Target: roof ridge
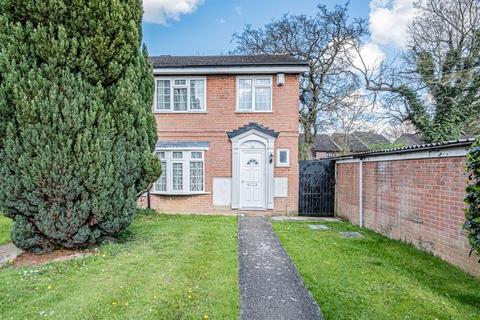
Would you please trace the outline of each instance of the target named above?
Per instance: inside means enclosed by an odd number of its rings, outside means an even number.
[[[328,139],[337,147],[340,152],[341,150],[341,149],[339,145],[332,139],[331,135],[327,135]]]
[[[359,137],[355,134],[355,131],[352,135],[353,137],[360,141],[360,143],[368,149],[370,149],[367,143],[366,143]]]

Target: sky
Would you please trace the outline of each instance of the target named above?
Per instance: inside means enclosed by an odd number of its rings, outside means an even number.
[[[144,0],[144,41],[147,45],[150,55],[211,55],[226,54],[236,46],[231,42],[233,33],[242,31],[247,24],[259,27],[287,13],[294,14],[314,14],[317,4],[324,4],[330,8],[337,4],[344,4],[346,0]],[[368,57],[371,63],[377,63],[386,58],[395,50],[404,48],[406,44],[406,28],[416,13],[413,7],[413,0],[351,0],[349,7],[350,16],[356,18],[365,18],[369,23],[371,37],[363,49],[364,55]]]

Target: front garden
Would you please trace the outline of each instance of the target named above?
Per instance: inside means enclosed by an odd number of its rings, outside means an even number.
[[[104,245],[95,255],[79,260],[52,263],[42,266],[35,266],[16,268],[10,266],[0,270],[0,319],[173,319],[235,319],[238,314],[239,303],[237,283],[236,219],[227,217],[175,216],[156,215],[152,216],[139,216],[122,238],[123,243]],[[6,224],[2,221],[0,228],[3,236]]]
[[[339,223],[325,223],[331,230],[312,230],[308,227],[309,223],[293,223],[275,222],[273,226],[283,245],[291,257],[306,285],[320,306],[326,319],[423,319],[480,319],[480,279],[475,279],[459,269],[427,253],[422,252],[409,245],[385,237],[365,229],[361,229],[345,222]],[[362,234],[364,238],[343,238],[338,231],[356,231]]]
[[[129,229],[121,235],[119,243],[102,245],[90,256],[77,260],[19,267],[7,266],[0,270],[0,319],[237,319],[239,312],[237,249],[237,223],[234,217],[149,215],[139,215]],[[306,285],[321,308],[326,319],[480,319],[480,279],[475,279],[457,268],[429,254],[419,251],[413,247],[346,223],[325,223],[330,230],[312,230],[307,226],[312,223],[286,222],[273,222],[273,227],[296,266]],[[0,218],[0,233],[4,240],[10,226],[8,219]],[[338,231],[359,231],[364,238],[343,238]]]

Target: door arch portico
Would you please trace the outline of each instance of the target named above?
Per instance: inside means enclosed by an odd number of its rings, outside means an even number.
[[[229,135],[232,145],[232,199],[231,203],[232,209],[261,210],[274,209],[274,165],[273,160],[274,148],[274,144],[278,134],[272,131],[274,133],[266,132],[264,127],[259,126],[259,129],[252,127],[236,135],[232,134]]]

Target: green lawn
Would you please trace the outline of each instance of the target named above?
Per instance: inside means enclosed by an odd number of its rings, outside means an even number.
[[[9,267],[0,270],[0,319],[172,319],[236,319],[239,312],[239,300],[237,282],[237,262],[236,219],[232,217],[176,216],[153,215],[138,217],[125,236],[125,243],[102,246],[100,253],[80,260],[61,263],[53,263],[43,266],[14,269]]]
[[[480,279],[475,279],[456,268],[429,254],[417,250],[413,247],[366,230],[355,227],[348,223],[325,223],[332,229],[327,231],[310,230],[307,223],[299,223],[273,222],[273,226],[283,245],[292,258],[304,281],[325,315],[327,319],[480,319]],[[360,231],[365,237],[361,239],[340,237],[337,231]]]
[[[3,216],[0,211],[0,245],[10,242],[10,234],[11,222],[12,220]]]

